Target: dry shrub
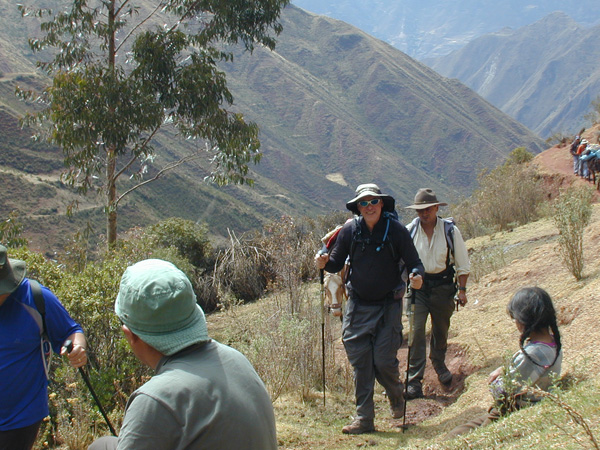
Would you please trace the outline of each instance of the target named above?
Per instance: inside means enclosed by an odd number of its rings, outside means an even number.
[[[562,192],[556,200],[553,206],[553,220],[559,231],[559,252],[566,266],[576,279],[580,280],[583,275],[584,260],[583,253],[583,233],[590,220],[592,211],[591,207],[593,196],[593,190],[587,186],[585,187],[572,187]]]
[[[547,195],[541,179],[533,168],[527,164],[519,163],[520,159],[515,156],[515,162],[505,164],[491,171],[487,170],[482,171],[478,177],[479,187],[470,198],[453,207],[453,213],[457,222],[466,238],[471,238],[489,233],[493,231],[510,229],[515,226],[528,223],[540,217],[540,206],[546,199]]]
[[[266,256],[263,250],[250,242],[237,237],[233,231],[229,230],[229,246],[218,254],[214,270],[214,279],[218,286],[220,291],[229,291],[238,299],[245,302],[257,301],[263,293],[267,284],[267,268]]]

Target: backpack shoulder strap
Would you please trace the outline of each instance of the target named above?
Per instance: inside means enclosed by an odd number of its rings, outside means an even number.
[[[416,234],[418,230],[418,227],[420,223],[420,221],[419,217],[415,217],[417,218],[413,219],[409,226],[411,226],[410,231],[409,229],[411,239],[414,239],[414,237]]]
[[[450,217],[451,218],[448,218],[442,219],[444,223],[444,230],[448,247],[454,256],[454,230],[455,224],[454,219]]]
[[[45,318],[46,317],[45,302],[42,292],[40,284],[35,280],[29,280],[32,293],[35,305],[37,310],[41,317],[41,324],[40,328],[41,332],[40,334],[47,337],[47,330]]]
[[[35,308],[23,304],[36,322],[40,330],[40,338],[41,354],[44,365],[44,369],[47,379],[49,379],[49,369],[52,356],[52,351],[46,325],[46,315],[45,300],[42,293],[41,286],[36,280],[29,280],[30,287],[34,300]]]

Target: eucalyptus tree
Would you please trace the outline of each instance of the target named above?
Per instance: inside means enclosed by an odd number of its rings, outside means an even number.
[[[41,37],[29,40],[30,48],[40,56],[38,66],[51,77],[51,84],[39,92],[19,90],[21,97],[38,103],[39,107],[23,118],[24,125],[36,125],[47,132],[47,138],[62,148],[65,165],[63,180],[84,194],[92,190],[101,191],[105,200],[108,246],[117,240],[117,206],[124,196],[191,158],[206,154],[211,164],[208,179],[220,185],[228,183],[251,184],[253,180],[248,176],[249,162],[258,163],[261,156],[257,124],[245,121],[241,113],[230,110],[234,99],[228,88],[225,75],[218,67],[218,62],[232,61],[234,49],[240,48],[251,53],[258,44],[274,50],[276,37],[283,30],[278,17],[290,0],[128,0],[45,0],[56,9],[19,6],[22,16],[34,16],[40,21]],[[156,155],[155,147],[157,134],[163,128],[172,128],[183,138],[198,140],[193,152],[165,166],[151,167],[152,176],[146,175]],[[121,178],[135,180],[122,183]]]

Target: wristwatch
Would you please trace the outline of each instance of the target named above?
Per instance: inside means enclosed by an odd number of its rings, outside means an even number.
[[[458,290],[465,291],[466,293],[467,289],[465,286],[460,286],[459,285]]]

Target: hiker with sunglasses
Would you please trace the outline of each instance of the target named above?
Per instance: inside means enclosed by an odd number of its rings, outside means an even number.
[[[556,313],[550,295],[540,287],[527,287],[519,290],[512,298],[507,306],[507,312],[520,334],[519,343],[520,350],[514,354],[506,368],[502,365],[491,373],[488,380],[494,403],[485,414],[453,429],[446,437],[451,438],[467,433],[481,426],[485,426],[514,411],[538,402],[542,397],[537,393],[528,391],[529,385],[543,391],[549,391],[561,373],[562,357],[562,348]]]
[[[353,421],[341,429],[344,434],[360,434],[374,431],[375,404],[373,399],[376,380],[383,386],[389,399],[392,418],[397,419],[402,418],[404,405],[403,384],[400,380],[398,354],[402,341],[402,329],[401,318],[404,287],[400,266],[402,260],[409,270],[411,288],[418,289],[422,281],[423,266],[407,230],[395,217],[395,200],[390,196],[382,193],[376,184],[364,184],[357,187],[355,197],[346,204],[346,208],[358,216],[346,222],[339,233],[335,244],[329,255],[319,253],[314,257],[317,268],[332,273],[338,273],[349,258],[349,273],[346,280],[348,291],[348,301],[343,315],[342,338],[348,359],[354,370],[356,406],[356,415]],[[416,268],[417,274],[410,273]]]
[[[467,304],[466,284],[471,269],[466,246],[459,230],[452,221],[438,216],[439,207],[448,205],[438,200],[434,190],[422,187],[415,196],[414,204],[406,208],[416,210],[418,217],[407,226],[425,268],[423,288],[416,292],[414,310],[413,338],[409,363],[408,383],[406,395],[407,400],[423,397],[422,383],[426,364],[426,321],[431,316],[431,329],[429,358],[441,384],[447,387],[451,386],[453,376],[446,366],[445,361],[450,320],[455,308],[455,299],[462,307]]]
[[[70,316],[58,299],[49,289],[26,277],[26,263],[21,260],[8,258],[6,247],[0,245],[0,450],[28,450],[33,447],[42,421],[49,415],[48,396],[48,371],[52,352],[66,355],[72,367],[81,367],[87,363],[86,342],[82,329]],[[68,339],[74,344],[70,354],[63,346]]]

